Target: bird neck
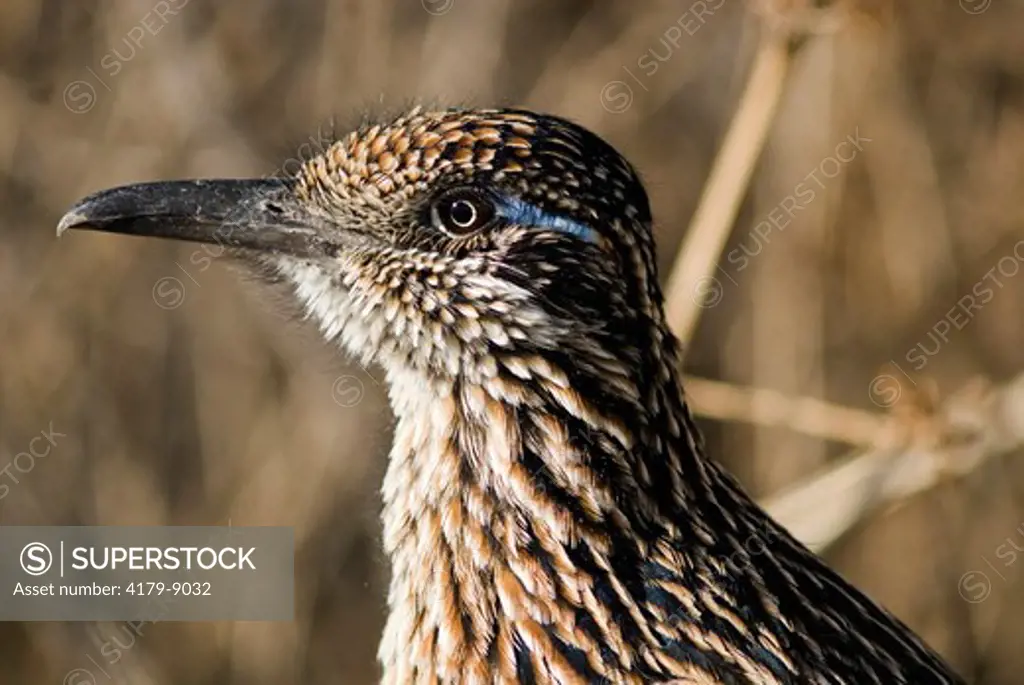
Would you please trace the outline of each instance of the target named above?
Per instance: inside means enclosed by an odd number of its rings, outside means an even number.
[[[580,349],[503,360],[508,373],[476,378],[427,376],[397,365],[388,367],[389,395],[398,420],[383,491],[383,542],[392,565],[388,618],[378,655],[388,685],[467,682],[570,683],[730,682],[757,683],[827,682],[809,675],[847,668],[852,682],[961,683],[943,663],[902,624],[842,580],[754,504],[733,479],[703,455],[702,443],[683,400],[674,339],[656,334],[662,352],[645,359],[581,363]],[[848,632],[833,629],[837,624],[873,638],[883,657],[850,665],[845,659]]]
[[[575,625],[574,607],[602,607],[608,598],[597,598],[599,576],[612,585],[631,582],[653,549],[685,535],[709,536],[706,530],[686,520],[701,521],[701,502],[715,501],[719,471],[701,457],[699,439],[684,405],[673,358],[661,364],[639,364],[651,381],[645,384],[633,375],[636,361],[603,365],[599,374],[580,373],[578,362],[569,367],[572,351],[565,351],[565,366],[558,363],[558,354],[526,355],[506,365],[515,372],[472,383],[462,378],[429,377],[415,371],[389,368],[388,385],[398,424],[383,487],[384,546],[392,565],[388,621],[379,655],[386,668],[386,682],[433,682],[428,672],[445,681],[468,671],[493,674],[493,654],[513,676],[525,653],[543,654],[544,668],[558,669],[555,631]],[[561,636],[565,644],[578,644],[578,636]]]

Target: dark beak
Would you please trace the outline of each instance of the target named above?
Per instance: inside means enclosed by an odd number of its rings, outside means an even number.
[[[223,246],[302,255],[318,252],[328,231],[319,230],[324,221],[314,215],[305,201],[294,194],[292,181],[277,179],[218,179],[214,180],[189,180],[145,183],[123,186],[94,193],[75,204],[58,223],[58,237],[69,229],[81,229],[218,244]]]

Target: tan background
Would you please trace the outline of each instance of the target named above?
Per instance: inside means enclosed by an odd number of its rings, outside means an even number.
[[[230,263],[188,246],[89,233],[54,240],[53,226],[66,206],[86,192],[124,182],[184,176],[259,175],[293,167],[367,112],[416,100],[522,104],[572,117],[606,136],[642,170],[653,202],[663,270],[670,267],[749,72],[761,21],[742,1],[730,0],[700,19],[688,1],[496,0],[195,0],[78,2],[3,0],[0,17],[0,468],[50,426],[64,436],[12,486],[0,503],[2,524],[291,524],[297,529],[297,621],[278,624],[163,624],[144,626],[134,640],[125,625],[0,624],[0,683],[60,683],[72,669],[88,669],[99,683],[371,683],[375,680],[374,648],[381,625],[386,570],[378,550],[377,496],[392,419],[373,377],[327,349],[283,301]],[[705,310],[688,356],[688,372],[881,413],[868,392],[873,379],[895,359],[923,388],[933,381],[943,395],[980,376],[1003,384],[1024,369],[1024,273],[1002,279],[992,298],[936,348],[937,323],[999,263],[1024,239],[1024,4],[1007,0],[865,2],[812,38],[798,56],[727,250],[760,251],[741,272],[727,262],[721,302]],[[915,627],[975,683],[1015,685],[1024,667],[1024,558],[1009,557],[1009,541],[1024,551],[1024,474],[1018,449],[870,518],[831,548],[827,556],[841,571]],[[792,430],[705,420],[710,448],[762,497],[844,455],[850,447]],[[870,140],[785,227],[760,240],[751,231],[827,159],[844,138],[857,133]],[[977,569],[992,582],[986,601],[965,602],[959,579]],[[919,343],[932,352],[919,372],[905,361]],[[115,665],[104,654],[115,637],[124,646]],[[68,685],[91,683],[79,670]]]

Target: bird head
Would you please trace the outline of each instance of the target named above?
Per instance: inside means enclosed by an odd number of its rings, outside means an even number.
[[[538,372],[527,361],[537,356],[562,356],[570,367],[589,366],[600,374],[625,377],[638,367],[643,339],[661,324],[660,295],[656,282],[647,195],[633,168],[614,149],[590,131],[563,119],[519,110],[447,110],[428,113],[417,108],[386,123],[368,123],[339,140],[287,178],[173,181],[135,184],[102,191],[81,200],[62,218],[58,232],[78,228],[214,243],[241,251],[289,281],[305,308],[329,339],[339,339],[352,355],[394,371],[412,371],[434,377],[485,380],[505,371],[520,376]]]

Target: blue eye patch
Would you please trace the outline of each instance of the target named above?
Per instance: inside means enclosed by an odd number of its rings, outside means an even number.
[[[596,245],[599,241],[599,234],[588,226],[575,220],[549,213],[538,207],[515,197],[501,196],[496,203],[497,215],[510,223],[548,229],[576,237]]]

